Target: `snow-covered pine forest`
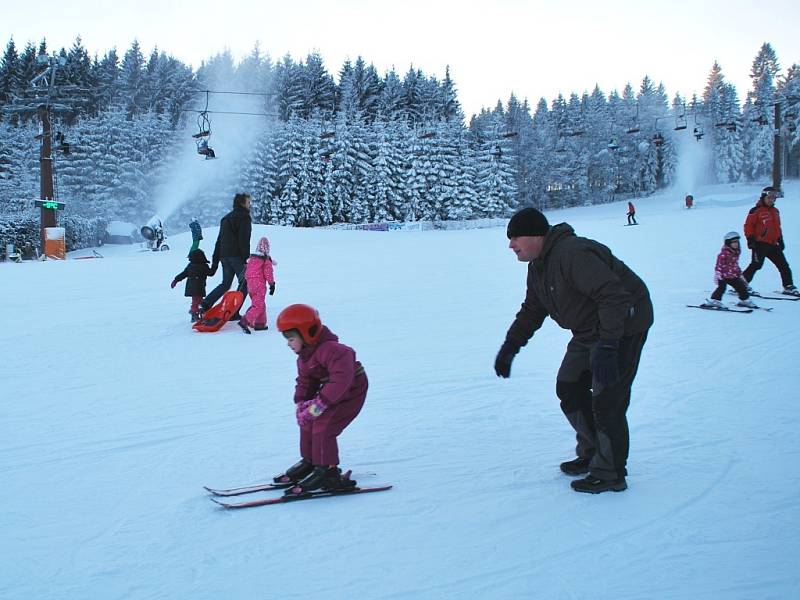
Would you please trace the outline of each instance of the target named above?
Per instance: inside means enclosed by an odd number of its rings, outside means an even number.
[[[785,175],[797,176],[800,148],[796,128],[800,89],[800,65],[782,71],[776,53],[767,42],[758,51],[751,68],[752,88],[744,92],[744,101],[714,62],[701,97],[672,96],[648,75],[635,87],[629,83],[619,92],[598,89],[531,104],[514,96],[466,119],[458,101],[457,86],[449,71],[440,79],[412,66],[403,76],[394,70],[381,74],[363,58],[345,62],[334,77],[316,52],[299,61],[288,55],[275,61],[257,47],[239,63],[227,52],[211,57],[196,70],[156,48],[147,57],[137,41],[120,57],[115,49],[91,58],[78,37],[71,48],[55,51],[63,60],[54,102],[72,103],[73,111],[54,115],[54,129],[67,139],[70,154],[55,151],[56,194],[68,205],[60,219],[124,220],[137,223],[156,212],[169,224],[185,224],[192,215],[213,224],[227,207],[234,192],[242,189],[254,195],[253,217],[257,223],[304,226],[387,221],[448,220],[506,216],[522,204],[533,204],[545,210],[647,195],[676,183],[683,193],[702,183],[769,180],[772,161],[773,103],[784,105]],[[27,217],[35,221],[31,200],[39,196],[39,120],[16,110],[37,71],[37,55],[51,53],[45,42],[18,50],[13,39],[7,43],[0,66],[0,214],[7,222]],[[193,135],[207,125],[219,160],[207,161],[197,154]],[[680,158],[692,155],[697,181],[679,182]],[[58,89],[81,89],[58,98]]]

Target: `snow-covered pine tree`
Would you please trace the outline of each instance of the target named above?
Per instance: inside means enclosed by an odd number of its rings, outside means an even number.
[[[743,118],[746,126],[743,131],[746,161],[749,168],[749,178],[756,180],[765,179],[771,175],[773,155],[773,137],[771,131],[774,119],[772,107],[775,100],[776,85],[775,80],[779,67],[776,54],[770,44],[764,42],[753,62],[750,75],[753,86],[748,95],[743,111]]]
[[[782,104],[783,132],[784,143],[782,148],[784,155],[784,164],[786,165],[785,176],[790,177],[800,177],[800,136],[797,131],[800,124],[800,65],[795,63],[787,71],[786,76],[778,83],[778,96]]]
[[[144,58],[138,40],[134,40],[131,46],[126,52],[123,58],[119,74],[120,86],[120,98],[124,104],[128,119],[135,116],[147,109],[147,94],[144,82]]]
[[[403,85],[393,68],[385,74],[382,83],[378,101],[378,111],[381,118],[387,122],[392,122],[397,120],[402,113],[403,102],[404,98],[403,89]]]
[[[22,84],[18,51],[12,37],[7,45],[0,63],[0,108],[4,105],[11,103],[13,95],[17,93]]]
[[[517,190],[516,206],[524,206],[527,200],[533,196],[531,187],[533,183],[531,176],[532,170],[531,158],[534,147],[533,122],[528,106],[527,101],[520,103],[514,94],[510,95],[505,112],[505,145],[511,148],[514,162],[512,168],[515,174],[515,186]]]
[[[335,109],[336,95],[336,85],[324,66],[321,55],[315,51],[308,55],[304,66],[300,67],[298,72],[300,95],[295,110],[296,114],[303,118],[310,118],[314,114],[326,119],[330,119]]]

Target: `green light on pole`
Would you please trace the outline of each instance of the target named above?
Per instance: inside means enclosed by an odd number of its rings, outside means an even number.
[[[53,200],[35,200],[35,206],[47,209],[56,210],[63,210],[65,207],[65,203]]]

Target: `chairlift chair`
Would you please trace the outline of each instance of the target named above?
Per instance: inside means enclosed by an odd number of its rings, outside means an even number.
[[[702,124],[701,120],[698,119],[697,113],[695,110],[694,117],[694,121],[695,125],[693,129],[693,134],[697,141],[701,141],[705,134]]]
[[[211,130],[210,119],[208,115],[209,91],[206,89],[206,104],[204,110],[199,112],[197,120],[198,132],[192,136],[196,143],[197,149],[197,153],[203,156],[207,160],[216,158],[214,150],[209,146],[209,142],[211,135]]]
[[[635,115],[631,117],[631,125],[626,129],[626,133],[631,134],[637,133],[641,131],[639,120],[639,105],[636,101],[636,108]]]

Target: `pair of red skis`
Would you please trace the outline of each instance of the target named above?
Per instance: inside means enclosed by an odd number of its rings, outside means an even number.
[[[276,498],[264,498],[250,501],[238,502],[231,502],[210,498],[214,502],[227,509],[235,509],[285,503],[322,497],[341,496],[390,490],[392,485],[371,487],[355,487],[340,491],[328,490],[312,491],[297,495],[283,495]],[[285,490],[296,484],[291,482],[289,483],[273,483],[259,484],[241,487],[224,489],[216,489],[208,487],[203,488],[212,495],[219,497],[227,497],[238,496],[258,492],[263,492],[275,490]],[[349,470],[343,477],[350,478]]]

